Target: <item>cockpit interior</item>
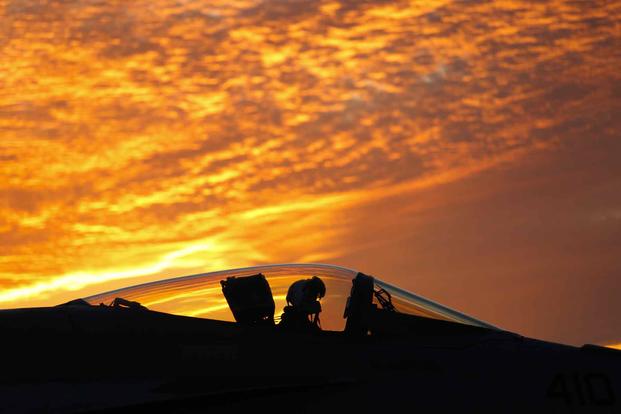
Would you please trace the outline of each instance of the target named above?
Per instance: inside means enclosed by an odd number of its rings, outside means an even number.
[[[133,306],[145,307],[150,310],[179,315],[244,324],[278,325],[284,308],[288,305],[286,300],[289,287],[296,281],[316,277],[320,278],[325,285],[325,295],[321,299],[321,330],[326,331],[342,331],[364,335],[372,333],[373,320],[382,315],[410,315],[426,319],[437,320],[490,329],[499,329],[494,326],[387,283],[381,280],[347,268],[322,264],[284,264],[253,267],[199,274],[157,281],[129,287],[87,297],[85,301],[92,305]],[[376,324],[386,326],[385,322]]]

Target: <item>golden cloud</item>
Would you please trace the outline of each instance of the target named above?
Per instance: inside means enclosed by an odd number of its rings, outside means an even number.
[[[618,79],[616,63],[609,57],[618,39],[619,8],[604,1],[599,8],[558,1],[552,5],[518,1],[489,3],[441,1],[356,2],[344,1],[295,2],[145,1],[100,3],[8,0],[0,3],[0,80],[0,273],[4,289],[0,294],[1,306],[13,306],[35,300],[56,300],[117,282],[182,269],[209,269],[283,260],[326,260],[348,249],[338,243],[348,226],[348,211],[367,201],[452,180],[555,145],[593,125],[601,113],[620,106],[605,79]]]

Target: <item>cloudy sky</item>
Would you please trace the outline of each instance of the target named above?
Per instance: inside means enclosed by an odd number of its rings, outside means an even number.
[[[55,304],[65,300],[162,277],[275,262],[327,262],[359,269],[492,323],[526,335],[576,344],[621,342],[621,70],[621,3],[613,1],[352,1],[45,0],[0,0],[0,308]]]

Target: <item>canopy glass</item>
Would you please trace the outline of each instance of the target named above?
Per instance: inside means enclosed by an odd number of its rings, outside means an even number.
[[[352,281],[359,272],[347,268],[322,264],[283,264],[251,267],[200,274],[157,281],[116,290],[85,298],[86,301],[94,305],[102,303],[109,304],[117,297],[138,302],[152,310],[181,315],[228,321],[234,321],[233,315],[222,292],[220,281],[230,277],[240,277],[254,275],[260,273],[265,276],[271,288],[276,307],[276,319],[277,323],[286,301],[285,298],[289,287],[294,281],[319,276],[326,284],[326,295],[321,301],[322,308],[321,321],[323,329],[339,331],[344,329],[345,321],[343,314],[352,285]],[[395,311],[431,318],[451,321],[490,328],[493,326],[376,279],[375,284],[377,289],[381,288],[391,294]]]

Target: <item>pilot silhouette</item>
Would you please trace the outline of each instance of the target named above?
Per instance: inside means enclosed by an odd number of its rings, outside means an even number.
[[[321,330],[320,326],[319,313],[322,311],[319,299],[325,296],[326,290],[324,282],[318,276],[314,276],[310,279],[304,279],[296,281],[290,286],[286,297],[287,305],[283,310],[279,326],[288,329],[300,331],[311,330],[309,331]]]

